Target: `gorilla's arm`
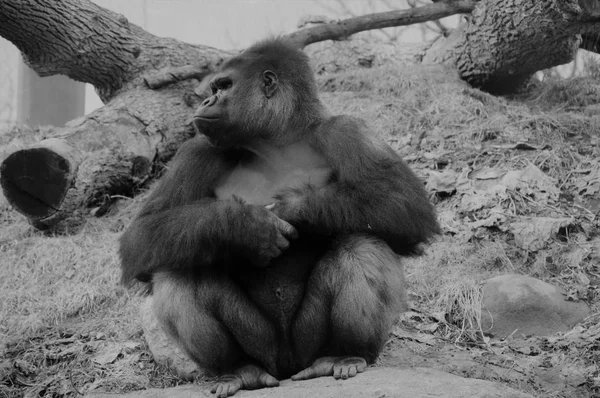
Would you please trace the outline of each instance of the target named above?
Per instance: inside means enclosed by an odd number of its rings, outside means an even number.
[[[163,178],[129,228],[121,237],[119,253],[122,261],[122,282],[128,283],[135,278],[146,280],[157,270],[215,265],[228,252],[243,253],[259,266],[281,253],[288,243],[282,236],[291,227],[263,208],[246,204],[237,199],[219,200],[214,197],[214,189],[220,178],[231,169],[236,157],[209,144],[205,137],[198,137],[184,143],[175,157],[170,170]],[[289,236],[296,231],[290,231]]]
[[[322,188],[311,187],[283,192],[279,196],[280,201],[274,210],[276,214],[295,225],[306,228],[313,233],[332,235],[351,233],[365,233],[377,236],[385,240],[393,250],[400,254],[413,254],[419,251],[418,245],[431,239],[439,230],[434,209],[428,199],[422,183],[394,151],[386,145],[374,142],[367,137],[368,129],[362,120],[346,116],[338,116],[328,120],[314,133],[312,145],[324,155],[333,171],[331,181]]]

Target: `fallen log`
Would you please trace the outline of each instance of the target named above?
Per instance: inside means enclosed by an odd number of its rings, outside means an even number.
[[[64,226],[76,225],[92,210],[99,216],[115,195],[130,196],[170,158],[182,142],[195,134],[188,119],[203,98],[193,92],[201,79],[212,71],[230,53],[209,47],[189,44],[172,39],[157,37],[131,23],[123,16],[100,7],[90,1],[68,0],[39,2],[35,0],[7,0],[0,2],[0,35],[14,43],[22,52],[25,62],[41,76],[62,74],[76,80],[92,84],[105,104],[103,108],[59,128],[51,139],[13,153],[4,160],[0,168],[2,190],[11,205],[38,228],[47,228],[65,220]],[[52,35],[46,34],[51,27]]]
[[[77,218],[89,211],[89,207],[101,208],[116,195],[130,195],[174,153],[180,144],[194,134],[187,120],[205,95],[203,87],[196,87],[230,53],[209,47],[189,44],[172,39],[156,37],[128,21],[125,17],[100,7],[88,0],[1,0],[0,5],[0,35],[15,44],[23,54],[25,62],[41,76],[61,74],[92,84],[106,105],[100,110],[68,125],[55,138],[62,140],[45,143],[12,154],[2,163],[0,183],[8,201],[38,227],[51,226],[73,214]],[[570,61],[581,42],[577,34],[590,33],[585,37],[593,39],[600,19],[597,3],[591,0],[546,0],[535,2],[496,0],[437,0],[425,6],[346,19],[303,29],[287,36],[301,47],[319,41],[344,39],[356,32],[428,21],[455,14],[471,13],[468,21],[446,38],[440,38],[411,60],[447,64],[457,69],[461,78],[475,86],[497,92],[512,91],[537,71]],[[359,66],[369,67],[375,63],[373,55],[357,59]],[[340,59],[336,54],[331,63],[339,67]],[[595,50],[596,45],[587,40],[586,46]],[[333,54],[325,46],[320,53]]]
[[[78,225],[93,209],[96,216],[102,215],[113,201],[115,196],[133,196],[146,181],[160,171],[160,165],[165,163],[175,152],[180,144],[195,134],[188,117],[201,99],[192,93],[197,83],[179,83],[178,90],[155,90],[145,89],[131,90],[122,94],[108,105],[85,117],[70,122],[63,129],[56,129],[52,138],[13,153],[2,162],[0,169],[0,181],[4,195],[15,209],[28,218],[35,227],[44,229],[64,221],[63,227],[71,228]],[[154,115],[163,117],[154,120]]]

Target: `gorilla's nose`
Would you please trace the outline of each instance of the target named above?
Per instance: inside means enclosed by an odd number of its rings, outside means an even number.
[[[214,105],[217,101],[217,96],[215,95],[212,96],[206,99],[202,102],[201,107],[209,107]]]

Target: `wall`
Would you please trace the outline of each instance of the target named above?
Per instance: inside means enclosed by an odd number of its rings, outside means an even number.
[[[18,75],[18,66],[20,62],[20,52],[8,41],[0,37],[0,133],[10,126],[16,123],[17,113],[17,97]]]

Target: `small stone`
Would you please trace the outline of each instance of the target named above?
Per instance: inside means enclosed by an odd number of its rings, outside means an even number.
[[[179,347],[164,331],[154,313],[152,303],[154,299],[150,295],[140,306],[140,313],[142,328],[144,333],[144,337],[155,360],[159,364],[168,367],[181,378],[185,380],[191,380],[203,373],[199,366],[184,353]]]
[[[567,301],[565,296],[559,288],[535,278],[521,275],[503,275],[486,280],[483,284],[482,331],[498,338],[531,336],[547,336],[555,333],[569,330],[576,324],[589,315],[589,307],[583,302],[577,302]]]

